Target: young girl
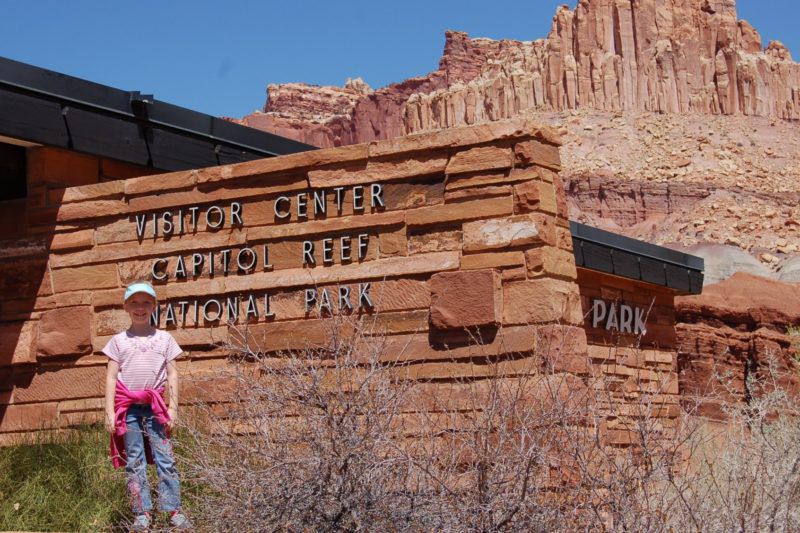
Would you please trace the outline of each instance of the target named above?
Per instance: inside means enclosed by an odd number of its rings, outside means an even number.
[[[153,509],[147,477],[147,462],[155,463],[159,480],[159,510],[170,513],[170,525],[178,530],[192,527],[180,507],[180,483],[168,433],[177,420],[178,398],[178,375],[175,360],[183,351],[168,332],[157,329],[150,324],[150,318],[157,305],[155,289],[147,282],[137,282],[127,287],[124,296],[124,309],[130,315],[131,327],[110,339],[102,352],[109,357],[106,381],[106,428],[111,434],[111,456],[115,469],[124,465],[128,479],[128,491],[135,516],[132,530],[141,531],[149,529]],[[165,403],[163,397],[165,382],[169,392],[169,408]]]

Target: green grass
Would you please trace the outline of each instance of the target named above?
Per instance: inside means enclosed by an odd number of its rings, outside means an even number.
[[[132,517],[127,503],[125,474],[124,469],[114,470],[108,456],[109,436],[101,425],[83,426],[68,435],[37,443],[0,448],[0,531],[126,531]],[[184,480],[182,487],[184,508],[191,517],[195,507],[202,504],[203,488]],[[153,500],[157,503],[157,479],[154,467],[148,467]],[[166,515],[154,516],[156,526],[166,526]],[[184,446],[180,451],[191,454],[192,450]],[[179,430],[176,441],[183,441]]]
[[[54,441],[0,448],[0,530],[67,531],[95,531],[111,529],[130,518],[126,506],[124,472],[114,470],[108,457],[108,435],[101,427],[91,426]]]

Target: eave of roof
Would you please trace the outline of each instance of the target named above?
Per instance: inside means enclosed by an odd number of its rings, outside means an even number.
[[[135,91],[125,91],[0,57],[0,135],[110,158],[166,171],[183,170],[245,161],[315,149],[309,145],[157,100]]]
[[[661,286],[674,290],[679,294],[701,294],[703,283],[704,260],[699,257],[634,239],[575,222],[570,223],[576,266]]]

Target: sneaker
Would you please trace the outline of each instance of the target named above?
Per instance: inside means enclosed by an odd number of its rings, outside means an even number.
[[[150,513],[144,513],[137,516],[136,517],[130,527],[130,531],[146,531],[150,528],[151,522],[151,518]]]
[[[187,530],[192,528],[192,524],[186,516],[181,510],[175,510],[170,513],[170,526],[175,529],[180,530]]]

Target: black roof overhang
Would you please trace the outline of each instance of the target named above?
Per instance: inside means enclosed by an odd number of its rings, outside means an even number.
[[[704,260],[702,258],[620,235],[575,222],[570,223],[576,266],[670,288],[680,294],[701,294],[703,283]]]
[[[315,149],[315,147],[157,100],[134,91],[124,91],[0,57],[0,135],[124,161],[165,171],[182,170],[239,162]]]

